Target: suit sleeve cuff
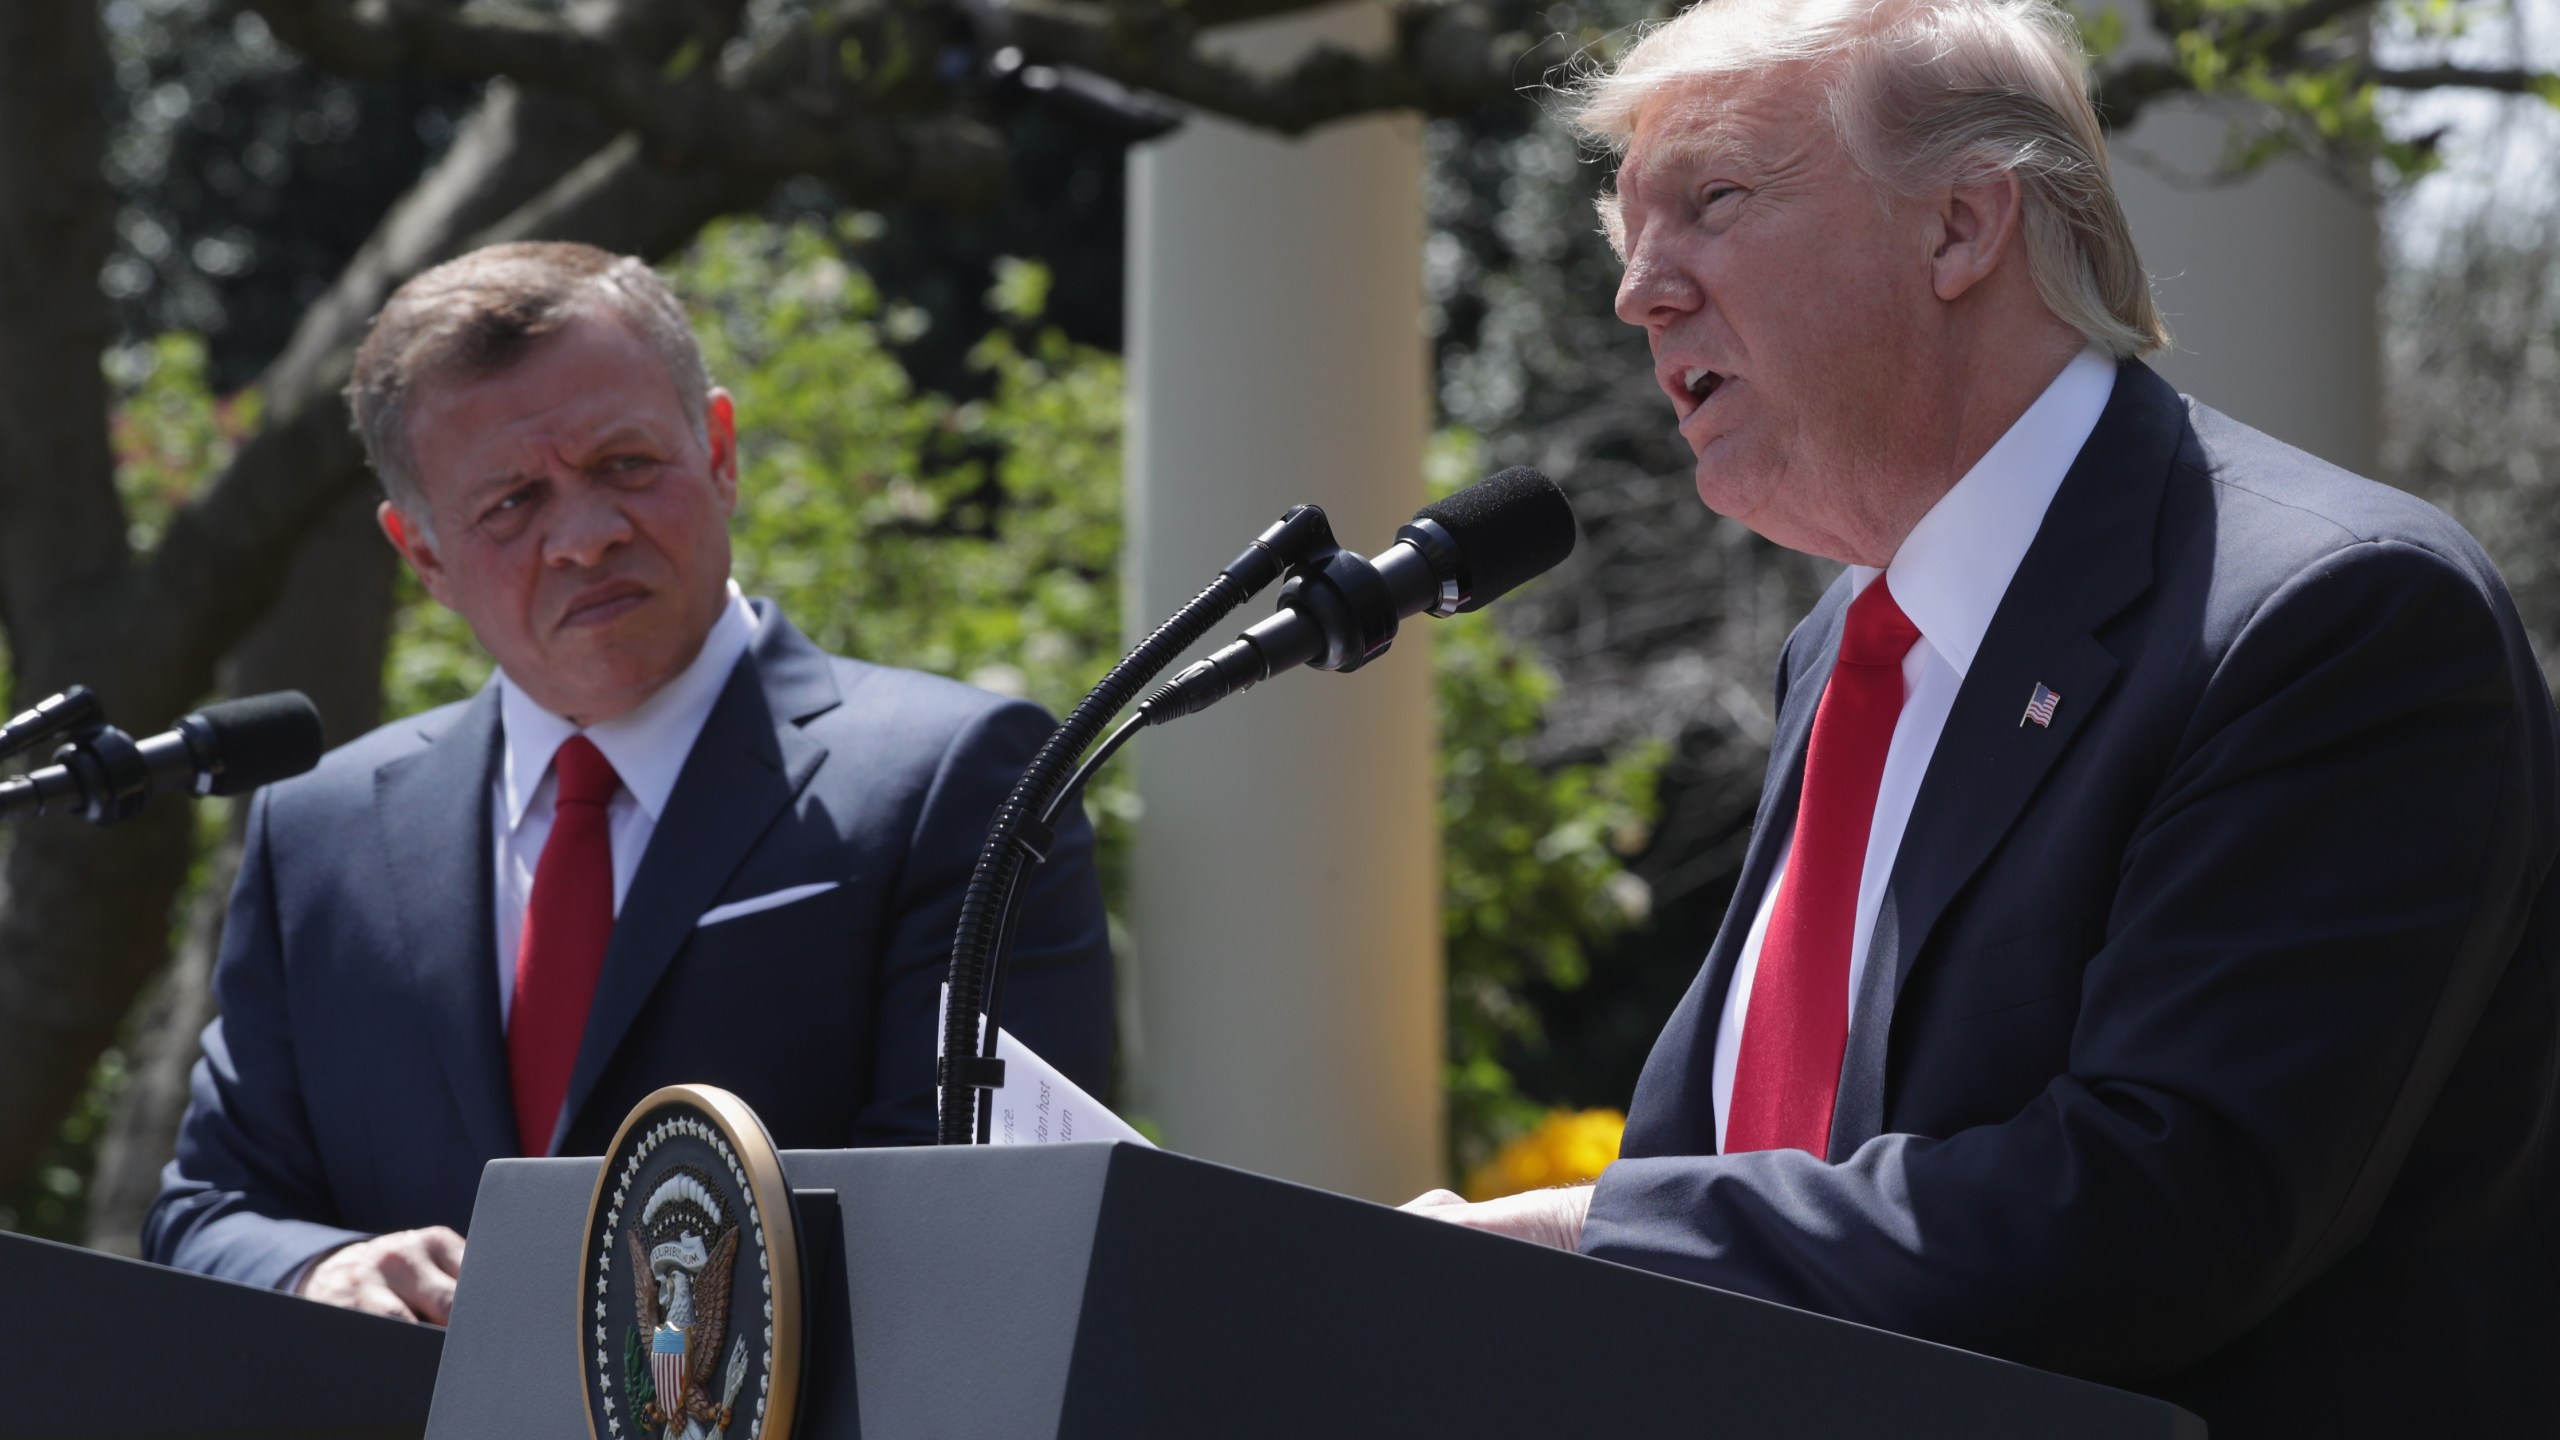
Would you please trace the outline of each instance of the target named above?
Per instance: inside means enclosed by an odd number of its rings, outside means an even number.
[[[373,1238],[370,1233],[301,1220],[256,1217],[254,1241],[236,1247],[209,1246],[211,1264],[190,1264],[187,1255],[176,1258],[180,1268],[194,1269],[245,1284],[290,1293],[320,1260],[351,1243]],[[225,1219],[243,1220],[251,1217],[236,1216]],[[208,1241],[224,1238],[207,1234]]]
[[[1678,1271],[1665,1263],[1665,1252],[1712,1251],[1696,1223],[1707,1166],[1705,1157],[1646,1157],[1621,1159],[1610,1164],[1597,1180],[1577,1246],[1579,1252],[1649,1269]]]

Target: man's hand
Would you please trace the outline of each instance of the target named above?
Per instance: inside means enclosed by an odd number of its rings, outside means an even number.
[[[464,1237],[448,1227],[437,1226],[388,1234],[340,1248],[312,1265],[295,1292],[307,1299],[378,1315],[444,1326],[449,1319],[465,1247]]]
[[[1575,1250],[1591,1203],[1593,1187],[1586,1185],[1527,1192],[1481,1203],[1471,1203],[1445,1188],[1428,1192],[1399,1208],[1462,1226],[1522,1239],[1566,1251]]]

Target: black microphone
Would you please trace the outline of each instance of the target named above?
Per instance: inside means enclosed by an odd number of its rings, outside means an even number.
[[[300,692],[280,692],[215,703],[179,719],[169,731],[137,742],[115,727],[104,727],[56,752],[57,763],[0,784],[0,819],[24,812],[74,811],[96,824],[111,824],[137,813],[152,795],[180,791],[199,796],[238,794],[312,769],[324,749],[321,723],[314,705]]]
[[[75,685],[38,703],[0,725],[0,756],[6,756],[65,731],[83,729],[105,723],[103,709],[93,692],[83,685]]]
[[[1180,673],[1139,707],[1152,724],[1194,714],[1242,689],[1302,664],[1339,672],[1355,670],[1388,649],[1402,619],[1421,612],[1442,618],[1479,609],[1569,557],[1576,540],[1575,520],[1562,490],[1533,468],[1514,467],[1420,510],[1396,535],[1396,543],[1373,560],[1334,547],[1296,566],[1279,594],[1281,609],[1223,648]]]

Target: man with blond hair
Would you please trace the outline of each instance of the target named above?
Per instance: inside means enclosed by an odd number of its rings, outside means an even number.
[[[2139,361],[2166,341],[2115,197],[2072,23],[2046,0],[1712,0],[1654,31],[1579,95],[1579,123],[1621,158],[1603,219],[1626,264],[1617,313],[1646,332],[1706,504],[1776,542],[1848,567],[1785,646],[1770,770],[1732,909],[1640,1077],[1620,1158],[1596,1185],[1471,1206],[1437,1191],[1415,1209],[1799,1307],[2163,1395],[2234,1435],[2547,1434],[2560,1420],[2560,1247],[2552,1167],[2560,917],[2551,879],[2560,813],[2551,700],[2500,578],[2467,534],[2419,501],[2347,474],[2176,394]]]
[[[431,597],[465,617],[499,671],[477,698],[387,725],[256,798],[215,975],[220,1017],[208,1030],[178,1148],[144,1236],[151,1259],[383,1314],[441,1323],[449,1313],[482,1164],[499,1156],[600,1155],[633,1105],[664,1084],[706,1082],[742,1096],[786,1149],[923,1142],[932,1134],[937,995],[961,897],[991,815],[1052,725],[1037,707],[922,674],[829,656],[730,579],[729,523],[740,481],[733,399],[711,384],[682,306],[644,263],[579,245],[522,242],[479,250],[412,279],[385,306],[356,361],[348,397],[386,496],[380,525]],[[1007,1026],[1088,1088],[1108,1081],[1111,966],[1089,828],[1077,813],[1032,881],[1008,986]]]

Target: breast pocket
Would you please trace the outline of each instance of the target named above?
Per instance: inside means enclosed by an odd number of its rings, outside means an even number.
[[[700,1014],[725,1016],[739,1030],[786,1051],[810,1044],[838,1048],[870,1023],[873,976],[854,885],[841,885],[784,903],[744,912],[694,928],[666,988],[684,995]]]
[[[674,1077],[721,1086],[745,1098],[784,1145],[838,1144],[871,1072],[876,1022],[867,911],[859,884],[845,883],[698,923],[650,1003],[665,1020],[666,1064]],[[765,886],[742,887],[751,900],[774,892]]]
[[[739,899],[720,903],[704,913],[696,922],[697,929],[724,923],[781,908],[810,899],[841,887],[842,881],[822,880],[787,886]]]
[[[859,927],[857,887],[850,883],[811,883],[763,890],[707,909],[688,938],[685,967],[701,978],[726,987],[769,992],[771,1003],[786,1006],[794,995],[813,1001],[843,993],[847,996],[867,990],[867,975],[857,982],[855,972],[864,970],[859,957],[867,950]]]

